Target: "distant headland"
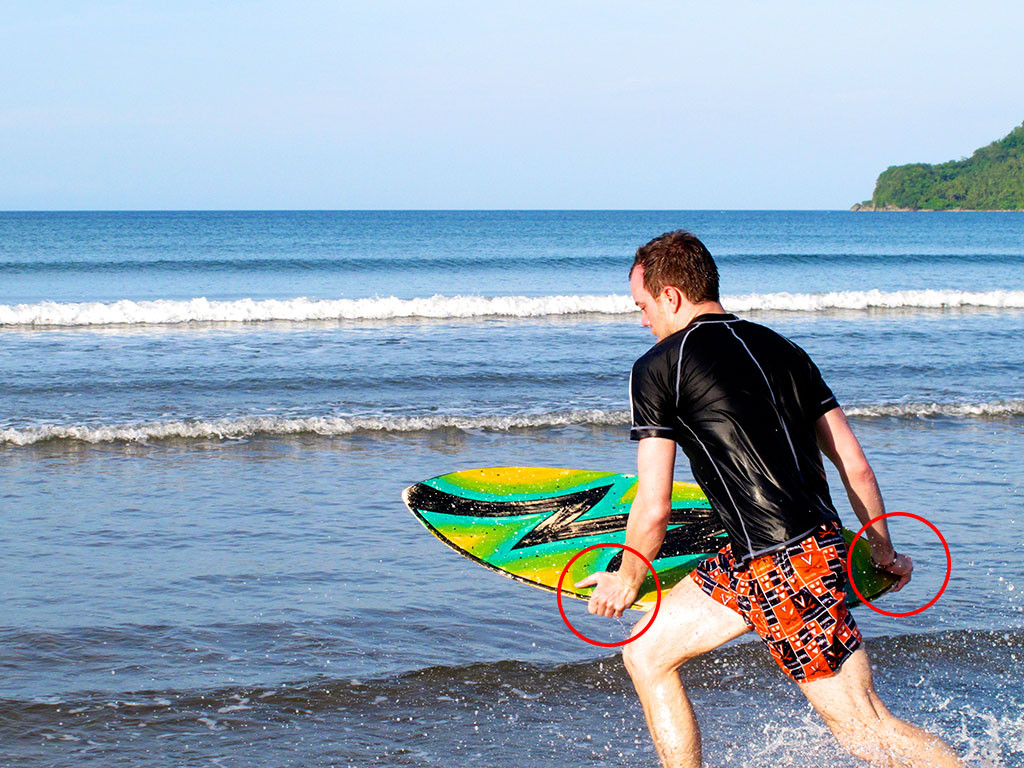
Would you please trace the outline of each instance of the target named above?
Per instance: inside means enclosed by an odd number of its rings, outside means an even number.
[[[918,163],[889,167],[878,177],[872,199],[852,206],[853,211],[981,210],[1024,210],[1024,123],[1005,137],[975,151],[971,157],[935,165]]]

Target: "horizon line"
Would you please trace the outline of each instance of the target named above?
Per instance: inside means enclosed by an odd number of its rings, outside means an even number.
[[[27,213],[281,213],[285,212],[304,213],[437,213],[441,212],[474,213],[521,212],[525,213],[560,212],[666,212],[708,213],[743,212],[758,213],[793,212],[823,212],[890,213],[895,211],[853,211],[849,208],[745,208],[713,207],[709,208],[57,208],[47,209],[23,208],[1,209],[0,214]],[[957,211],[910,211],[936,213],[949,212],[964,213],[995,211],[981,211],[961,210]]]

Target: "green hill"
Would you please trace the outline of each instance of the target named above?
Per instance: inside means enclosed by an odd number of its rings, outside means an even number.
[[[1024,123],[1004,138],[975,151],[970,158],[935,165],[920,163],[889,167],[878,178],[872,199],[853,206],[851,210],[1024,210]]]

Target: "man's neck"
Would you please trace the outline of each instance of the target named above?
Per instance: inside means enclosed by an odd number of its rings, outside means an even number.
[[[705,301],[697,304],[693,304],[686,308],[681,310],[677,316],[677,320],[673,333],[685,328],[697,317],[704,314],[724,314],[725,310],[719,302],[715,301]]]

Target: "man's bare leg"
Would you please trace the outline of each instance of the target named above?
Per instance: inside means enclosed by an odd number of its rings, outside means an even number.
[[[835,676],[799,684],[801,689],[841,744],[853,754],[878,766],[897,768],[963,768],[963,764],[945,742],[921,729],[900,720],[891,714],[881,701],[873,687],[870,665],[865,651],[863,646],[848,658]]]
[[[647,723],[662,764],[667,768],[700,768],[702,761],[699,729],[689,700],[682,686],[677,670],[686,661],[707,652],[748,631],[748,627],[740,615],[709,597],[691,579],[686,578],[664,597],[654,624],[643,636],[623,648],[623,659],[641,701]],[[649,615],[639,621],[632,632],[635,637],[651,619]]]

